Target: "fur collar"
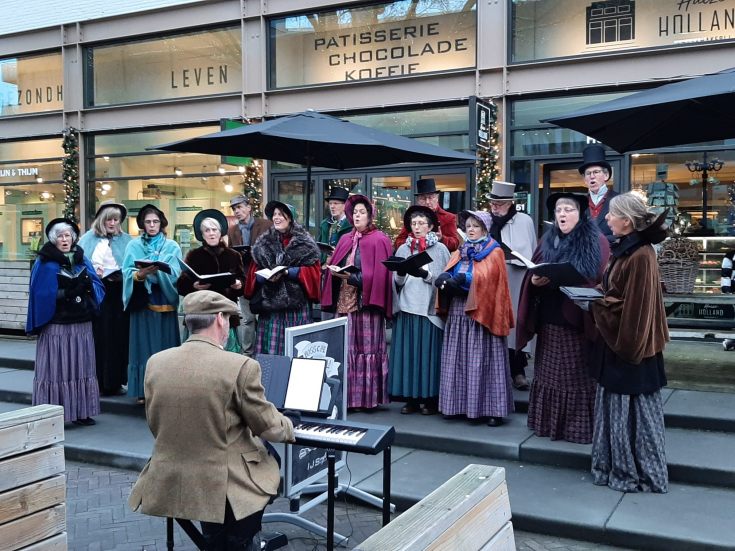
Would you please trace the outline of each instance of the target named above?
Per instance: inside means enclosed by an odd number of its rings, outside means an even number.
[[[57,262],[60,266],[71,267],[67,256],[63,253],[51,242],[46,242],[38,252],[38,256],[42,258],[43,261],[50,261]],[[83,263],[84,254],[81,248],[75,245],[72,247],[73,257],[73,265],[79,265]]]
[[[600,269],[601,255],[599,240],[600,231],[595,223],[591,219],[579,222],[568,235],[564,235],[555,224],[544,235],[541,242],[541,249],[544,262],[570,262],[575,269],[588,280],[595,280]]]
[[[259,237],[252,249],[252,255],[259,268],[273,268],[279,265],[290,266],[306,266],[314,264],[319,261],[320,255],[318,247],[312,237],[299,225],[293,224],[291,231],[291,239],[284,249],[281,244],[278,231],[273,227]]]

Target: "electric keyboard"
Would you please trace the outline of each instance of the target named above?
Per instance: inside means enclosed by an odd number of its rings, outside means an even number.
[[[395,429],[391,426],[375,425],[344,420],[333,420],[317,418],[302,418],[294,427],[295,443],[304,446],[311,446],[374,455],[379,453],[392,444],[395,436]]]

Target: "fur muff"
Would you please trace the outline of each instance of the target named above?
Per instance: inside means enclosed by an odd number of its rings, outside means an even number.
[[[544,262],[553,263],[569,262],[583,276],[589,280],[595,280],[600,269],[601,255],[599,239],[600,232],[596,224],[589,219],[580,220],[570,233],[565,236],[555,224],[542,236],[541,249]]]
[[[271,269],[277,266],[299,267],[312,265],[318,262],[320,254],[318,247],[312,237],[300,226],[294,224],[291,230],[291,239],[284,249],[281,243],[279,232],[272,227],[258,238],[252,249],[252,256],[258,267]],[[276,282],[265,282],[262,287],[262,305],[264,311],[273,311],[296,310],[302,308],[307,300],[304,291],[299,282],[285,275]]]

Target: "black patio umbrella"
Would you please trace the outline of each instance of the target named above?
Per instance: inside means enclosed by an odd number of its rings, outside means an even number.
[[[307,169],[307,178],[304,223],[308,229],[309,217],[312,166],[343,170],[347,169],[410,162],[475,161],[474,156],[373,129],[314,111],[307,111],[302,113],[285,116],[255,124],[153,147],[149,149],[233,156],[244,156],[305,165]]]
[[[578,131],[599,141],[621,153],[646,149],[726,139],[735,137],[735,67],[720,72],[657,87],[596,105],[565,115],[541,121]]]

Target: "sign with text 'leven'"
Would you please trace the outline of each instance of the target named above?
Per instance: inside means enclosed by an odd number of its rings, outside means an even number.
[[[368,80],[474,67],[476,46],[476,11],[461,12],[364,25],[335,25],[327,29],[310,32],[275,34],[275,47],[273,85],[279,88],[324,83]]]

